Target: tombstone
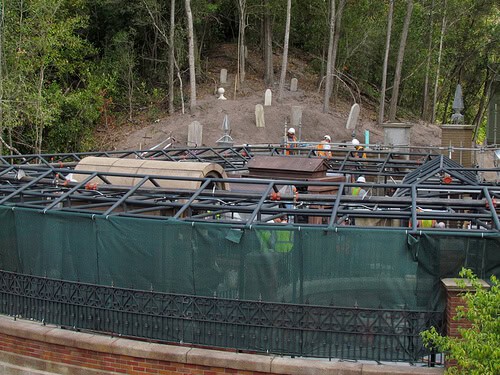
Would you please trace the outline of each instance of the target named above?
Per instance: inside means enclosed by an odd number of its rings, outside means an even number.
[[[188,137],[187,146],[190,147],[197,147],[202,145],[202,140],[203,126],[197,121],[195,121],[188,125]]]
[[[295,92],[297,91],[298,86],[298,82],[297,78],[292,78],[291,80],[290,91]]]
[[[264,106],[271,106],[272,100],[272,91],[269,89],[268,88],[265,92],[265,95]]]
[[[220,74],[220,83],[222,84],[226,84],[227,82],[227,69],[221,69]]]
[[[225,89],[221,87],[217,90],[217,94],[219,95],[217,99],[220,100],[226,100],[228,99],[224,96],[225,90]]]
[[[259,128],[263,128],[265,127],[264,108],[261,104],[257,104],[255,107],[255,115],[256,127]]]
[[[223,132],[224,130],[224,135],[216,141],[217,145],[221,147],[232,147],[234,143],[234,142],[231,136],[229,135],[230,131],[230,127],[228,117],[229,116],[225,115],[222,126]]]
[[[300,135],[301,130],[302,118],[302,107],[300,106],[292,106],[291,109],[291,127],[294,127],[295,129],[299,129],[298,139],[301,139],[301,133]]]
[[[357,124],[360,110],[359,104],[355,103],[351,108],[346,125],[346,129],[352,130],[353,134],[355,133],[355,129]]]

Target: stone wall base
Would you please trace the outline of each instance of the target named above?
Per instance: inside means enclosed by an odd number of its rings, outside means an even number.
[[[230,374],[253,375],[269,375],[274,374],[307,375],[339,374],[346,375],[404,374],[412,375],[443,374],[444,369],[396,365],[381,365],[350,362],[280,357],[278,356],[250,354],[153,343],[95,334],[77,332],[44,325],[36,322],[16,320],[10,317],[0,316],[0,373],[8,375],[51,375],[55,374],[88,375],[130,374],[135,375],[150,374],[177,375],[225,375]]]

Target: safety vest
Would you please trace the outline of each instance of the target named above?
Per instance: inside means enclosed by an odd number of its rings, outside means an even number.
[[[290,252],[293,247],[293,231],[285,230],[265,230],[259,232],[259,238],[261,243],[261,247],[263,251],[273,251],[283,253]]]
[[[434,225],[435,220],[431,219],[427,219],[425,220],[419,220],[418,223],[418,227],[425,228],[432,228]]]
[[[294,153],[289,149],[294,148],[296,147],[296,143],[289,143],[292,142],[297,142],[297,140],[295,136],[289,137],[287,136],[286,142],[287,140],[285,155],[290,155]]]
[[[352,195],[354,196],[358,196],[361,190],[361,187],[354,187],[352,190]]]
[[[317,153],[318,156],[323,157],[331,157],[331,155],[330,148],[326,148],[327,145],[322,141],[323,142],[319,143],[317,147],[319,151]],[[329,151],[326,151],[327,149]],[[324,149],[325,151],[323,151]]]

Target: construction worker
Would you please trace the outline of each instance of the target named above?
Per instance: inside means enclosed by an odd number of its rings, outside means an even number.
[[[362,158],[366,159],[366,153],[364,152],[364,148],[356,138],[355,137],[352,141],[352,145],[353,145],[356,151],[356,152],[352,153],[355,158]]]
[[[291,150],[292,148],[296,148],[297,146],[296,141],[297,143],[297,139],[295,135],[295,129],[292,127],[288,129],[287,134],[285,138],[285,145],[286,149],[285,151],[285,155],[292,155],[296,153],[296,152]]]
[[[367,191],[361,186],[357,186],[352,188],[352,196],[359,196],[363,199],[367,194]],[[364,176],[359,176],[356,181],[357,183],[361,184],[365,184],[366,182],[366,180]]]
[[[329,135],[325,135],[322,141],[318,144],[317,149],[318,149],[317,154],[320,157],[324,157],[329,158],[332,156],[331,153],[331,148],[330,144],[331,142],[331,138]]]
[[[438,228],[442,229],[446,227],[445,223],[443,222],[437,222],[437,220],[433,219],[420,219],[418,220],[417,221],[417,228]],[[417,212],[421,213],[425,211],[424,210],[418,207]],[[409,226],[411,227],[411,222],[410,220]]]

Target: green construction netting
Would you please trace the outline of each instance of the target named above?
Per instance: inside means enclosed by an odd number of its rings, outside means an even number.
[[[472,268],[480,277],[487,278],[492,274],[500,276],[500,235],[478,236],[447,233],[411,235],[404,230],[361,229],[354,227],[341,227],[336,230],[309,227],[303,228],[260,226],[247,229],[236,229],[224,224],[161,220],[115,216],[104,217],[53,211],[44,214],[39,211],[21,208],[0,207],[0,267],[4,270],[68,280],[144,290],[278,302],[305,303],[322,305],[422,309],[441,309],[440,278],[455,277],[462,266]]]

